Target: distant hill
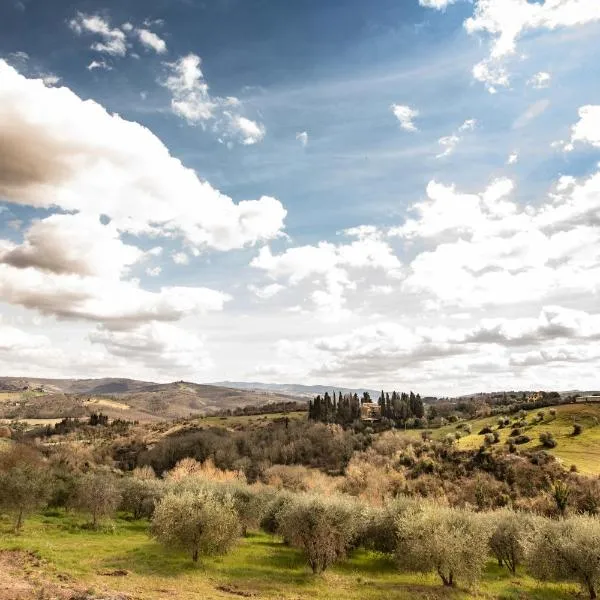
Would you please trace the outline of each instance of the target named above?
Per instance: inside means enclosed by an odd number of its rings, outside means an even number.
[[[274,384],[258,382],[240,382],[224,381],[211,384],[217,386],[222,386],[242,390],[259,390],[275,392],[296,396],[310,397],[327,392],[342,392],[343,394],[356,393],[361,396],[365,390],[376,400],[382,391],[366,388],[355,389],[332,385],[314,385],[292,384]]]
[[[301,399],[303,395],[256,389],[238,389],[215,385],[205,385],[181,381],[164,384],[120,378],[86,379],[55,379],[12,377],[0,377],[0,418],[11,419],[61,418],[67,416],[83,416],[92,412],[102,412],[110,417],[141,421],[171,419],[211,413],[224,409],[288,401],[292,399]]]

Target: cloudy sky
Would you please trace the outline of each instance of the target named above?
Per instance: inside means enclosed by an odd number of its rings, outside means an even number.
[[[275,0],[2,0],[0,7],[0,374],[78,377],[123,376],[159,380],[252,380],[397,388],[443,395],[494,389],[598,388],[600,360],[600,4],[599,0],[304,0],[294,3]]]

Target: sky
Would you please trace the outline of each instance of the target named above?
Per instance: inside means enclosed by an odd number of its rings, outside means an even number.
[[[413,390],[441,396],[502,389],[598,389],[600,382],[600,8],[599,0],[300,0],[294,3],[271,0],[1,0],[0,5],[0,375],[36,377],[128,377],[157,381],[254,381]]]

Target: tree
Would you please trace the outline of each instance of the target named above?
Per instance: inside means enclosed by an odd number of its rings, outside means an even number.
[[[599,558],[600,540],[600,520],[596,517],[579,515],[558,521],[548,520],[535,536],[528,555],[528,563],[532,574],[542,580],[555,579],[566,581],[573,581],[579,583],[592,600],[596,599],[600,585],[600,562]]]
[[[345,557],[360,530],[360,518],[354,504],[349,501],[339,498],[326,498],[319,496],[301,496],[291,503],[283,506],[282,510],[279,516],[280,531],[286,540],[293,545],[303,550],[307,560],[314,574],[322,573],[331,565]]]
[[[225,553],[231,548],[240,535],[240,528],[233,498],[230,494],[218,494],[208,488],[193,492],[189,491],[178,494],[171,492],[161,499],[155,509],[151,526],[151,534],[163,545],[189,553],[193,561],[198,562],[200,555],[207,556]]]
[[[532,516],[522,513],[509,510],[502,510],[492,515],[493,525],[493,531],[490,540],[490,549],[500,565],[505,566],[515,575],[517,566],[522,563],[526,555],[527,545],[533,535],[536,522]]]
[[[104,517],[109,517],[113,515],[117,508],[121,499],[121,494],[114,476],[107,472],[93,472],[85,474],[81,477],[78,483],[74,501],[75,507],[91,516],[91,526],[96,529],[100,520]]]
[[[161,498],[163,486],[162,482],[156,479],[142,479],[134,475],[128,477],[124,477],[120,482],[121,500],[120,508],[125,511],[131,513],[134,519],[150,518],[154,510],[156,502]]]
[[[22,444],[14,444],[6,451],[0,453],[0,509],[10,513],[14,515],[14,528],[16,532],[20,531],[25,517],[30,513],[44,506],[51,495],[51,480],[48,473],[48,469],[39,453],[32,448]]]
[[[398,544],[396,551],[396,559],[399,566],[413,571],[427,573],[434,571],[439,575],[444,586],[453,586],[459,578],[471,583],[480,578],[488,555],[489,526],[481,516],[465,510],[448,508],[431,504],[418,506],[399,515],[396,521]]]

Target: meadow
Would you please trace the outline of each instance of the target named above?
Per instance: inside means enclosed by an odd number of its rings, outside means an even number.
[[[29,518],[20,535],[14,535],[7,520],[0,521],[0,556],[7,551],[24,550],[39,559],[21,569],[23,579],[31,582],[40,598],[55,586],[86,591],[89,597],[120,593],[143,600],[169,598],[194,599],[198,598],[215,599],[245,597],[260,599],[287,599],[310,598],[340,600],[435,599],[500,598],[504,599],[563,600],[575,597],[577,587],[569,584],[540,583],[521,571],[515,577],[490,559],[483,578],[472,591],[462,588],[444,589],[435,575],[424,576],[399,571],[391,558],[363,550],[355,550],[348,559],[334,566],[323,575],[313,576],[299,550],[283,544],[279,537],[260,532],[253,532],[241,539],[233,551],[222,557],[203,558],[200,564],[194,565],[188,556],[167,550],[148,537],[148,521],[132,521],[121,517],[99,531],[82,528],[84,520],[75,514],[54,510]]]

